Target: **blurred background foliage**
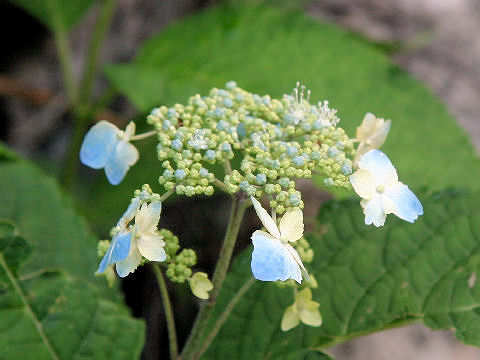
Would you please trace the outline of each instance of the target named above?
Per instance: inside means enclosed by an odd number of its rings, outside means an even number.
[[[41,26],[4,1],[1,6],[31,24],[29,30],[52,35],[62,60],[54,65],[57,72],[62,69],[66,86],[62,91],[56,83],[52,89],[32,92],[7,78],[7,85],[17,84],[21,91],[19,97],[37,99],[48,116],[56,118],[44,141],[29,153],[36,166],[0,146],[0,219],[9,221],[32,248],[30,257],[21,260],[24,266],[13,269],[20,284],[23,276],[43,271],[61,270],[61,276],[82,279],[103,305],[119,310],[104,310],[110,320],[98,325],[100,330],[84,335],[91,339],[103,333],[114,343],[87,343],[86,358],[104,346],[115,347],[114,335],[103,331],[119,325],[126,327],[132,345],[118,350],[118,358],[136,358],[142,346],[143,328],[139,321],[128,317],[118,286],[109,290],[104,279],[93,276],[97,263],[95,241],[108,235],[109,230],[123,211],[132,193],[144,183],[150,183],[156,192],[162,192],[156,180],[162,170],[155,154],[155,142],[150,139],[138,145],[142,160],[130,170],[122,185],[113,188],[102,173],[81,167],[72,185],[61,190],[51,176],[61,177],[60,165],[67,154],[75,126],[83,128],[104,117],[123,127],[129,119],[135,119],[140,132],[147,129],[144,118],[153,107],[187,102],[188,97],[234,80],[247,91],[279,97],[291,91],[298,80],[312,91],[312,102],[328,99],[342,120],[340,124],[351,137],[366,111],[393,120],[392,130],[383,148],[397,168],[401,178],[429,204],[424,218],[410,230],[395,220],[383,231],[360,229],[361,211],[346,201],[333,203],[320,216],[318,228],[355,226],[355,234],[312,232],[312,239],[318,240],[318,256],[312,266],[320,284],[318,294],[326,322],[320,331],[301,328],[282,334],[278,326],[282,310],[268,317],[270,338],[262,335],[266,327],[264,304],[258,310],[251,301],[259,298],[282,309],[289,303],[273,293],[273,286],[256,286],[236,311],[236,320],[229,321],[206,358],[225,358],[235,339],[241,338],[242,346],[251,348],[253,335],[263,338],[254,349],[259,358],[271,352],[290,358],[315,357],[304,349],[335,343],[352,335],[388,327],[397,321],[424,319],[433,328],[457,328],[459,340],[480,346],[479,338],[469,336],[477,330],[459,325],[478,321],[472,312],[462,312],[463,319],[455,320],[450,307],[432,308],[426,297],[436,296],[434,290],[429,294],[395,293],[395,287],[378,294],[370,288],[376,280],[367,276],[359,282],[356,294],[342,294],[342,281],[354,281],[355,274],[345,273],[332,285],[332,279],[353,260],[342,253],[353,247],[366,256],[362,269],[392,277],[396,286],[418,268],[418,262],[398,260],[406,269],[406,274],[389,273],[388,267],[373,263],[371,268],[364,265],[388,244],[409,242],[414,250],[432,235],[450,240],[460,246],[466,233],[472,242],[460,257],[445,255],[453,265],[445,270],[446,286],[464,283],[466,272],[456,276],[456,271],[467,263],[476,272],[476,227],[468,227],[462,222],[474,215],[478,196],[452,194],[441,196],[431,194],[452,186],[477,190],[480,164],[469,139],[440,101],[418,81],[392,63],[385,51],[393,46],[379,46],[353,33],[311,17],[303,11],[308,1],[246,1],[192,2],[191,7],[201,9],[154,32],[142,43],[129,44],[135,55],[104,60],[92,70],[100,78],[89,97],[81,95],[84,82],[75,67],[78,46],[83,56],[89,53],[85,44],[79,46],[71,40],[75,53],[69,47],[69,32],[84,16],[93,28],[92,11],[101,19],[112,4],[109,0],[41,1],[10,0],[41,22]],[[215,259],[226,223],[227,199],[217,198],[192,201],[177,198],[166,206],[160,223],[178,234],[184,246],[199,249],[199,268],[210,270]],[[123,280],[123,292],[135,315],[147,320],[147,339],[143,355],[146,360],[165,354],[166,344],[158,294],[153,287],[152,274],[145,268]],[[195,311],[186,288],[172,287],[181,341],[185,338]],[[396,296],[399,305],[366,320],[355,316],[366,291],[377,294],[379,299]],[[249,248],[237,262],[219,301],[226,301],[226,296],[248,276]],[[448,223],[449,216],[433,218],[453,203],[466,211],[452,221],[452,226],[437,232],[433,223]],[[74,323],[88,311],[60,293],[56,299],[65,298],[73,304],[59,315]],[[357,297],[362,300],[341,308],[351,311],[350,319],[342,312],[336,314],[327,304]],[[10,290],[0,294],[0,306],[14,320],[16,302],[3,301],[13,296]],[[253,222],[247,219],[237,251],[247,247]],[[468,299],[464,293],[460,306],[469,307],[478,302],[479,293]],[[56,300],[46,298],[39,304],[30,304],[34,312]],[[19,119],[4,120],[3,135],[8,132]],[[121,38],[112,45],[99,43],[97,50],[100,54],[104,46],[122,47]],[[83,354],[67,348],[63,356]],[[14,348],[5,359],[18,358]],[[79,87],[68,90],[69,82],[80,83]],[[375,246],[363,239],[379,238]],[[343,198],[346,193],[332,193],[332,197]],[[421,286],[430,287],[430,282],[422,278]],[[346,214],[337,220],[332,211]],[[39,111],[35,106],[22,114]],[[5,60],[2,71],[12,65]],[[87,62],[83,80],[90,71]],[[431,269],[426,267],[421,274],[427,274]],[[440,286],[439,279],[429,279]],[[253,309],[248,316],[241,312]],[[271,299],[280,299],[280,306]],[[22,285],[28,294],[30,287]],[[65,95],[51,95],[57,91]],[[401,253],[406,249],[393,249]]]

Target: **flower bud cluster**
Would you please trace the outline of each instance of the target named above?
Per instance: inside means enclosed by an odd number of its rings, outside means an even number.
[[[313,105],[304,94],[304,88],[297,85],[293,95],[286,95],[281,100],[250,93],[238,87],[235,82],[228,82],[225,89],[212,89],[207,96],[196,95],[190,98],[187,105],[177,104],[169,108],[163,106],[152,111],[147,120],[158,132],[158,158],[162,163],[163,171],[158,181],[168,190],[175,189],[177,194],[191,196],[198,194],[213,195],[215,185],[232,194],[241,190],[251,196],[260,197],[265,193],[271,194],[271,205],[278,213],[282,213],[288,208],[303,208],[302,196],[295,188],[294,178],[310,178],[314,172],[323,175],[327,186],[350,187],[348,177],[352,171],[352,159],[355,151],[352,142],[341,128],[336,127],[339,119],[326,101]],[[225,167],[225,173],[217,180],[212,170],[215,164]],[[230,160],[240,166],[232,170]]]
[[[292,244],[298,253],[303,263],[311,263],[313,260],[314,254],[313,250],[310,246],[309,242],[303,237],[301,239],[297,241]]]
[[[180,248],[178,237],[174,235],[171,231],[162,228],[159,232],[165,242],[165,246],[164,248],[167,254],[167,266],[166,275],[172,282],[183,283],[192,275],[192,268],[196,263],[197,259],[196,254],[193,249],[184,249],[177,254]]]

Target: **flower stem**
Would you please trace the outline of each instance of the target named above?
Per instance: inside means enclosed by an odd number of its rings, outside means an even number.
[[[89,46],[87,55],[87,59],[80,87],[79,96],[79,101],[84,104],[89,103],[93,85],[97,70],[98,60],[100,49],[110,24],[115,6],[116,0],[104,0],[101,6],[92,36]]]
[[[69,103],[72,104],[76,103],[77,92],[73,70],[73,57],[69,43],[67,30],[55,2],[51,0],[47,0],[46,3],[49,8],[52,15],[51,19],[53,28],[53,32],[62,74],[65,90]]]
[[[170,301],[168,292],[164,277],[158,264],[152,264],[152,268],[157,280],[162,299],[166,320],[168,332],[170,357],[173,360],[178,358],[178,350],[176,334],[175,323],[172,306]]]
[[[213,276],[212,282],[214,287],[210,294],[210,299],[202,304],[192,329],[182,353],[181,358],[185,360],[194,359],[194,355],[202,338],[210,316],[216,303],[216,299],[218,295],[226,275],[238,234],[245,210],[251,205],[249,201],[236,196],[233,201],[230,213],[230,216],[223,244]]]
[[[130,139],[130,141],[135,141],[144,139],[152,136],[157,134],[157,131],[155,130],[154,130],[144,133],[132,136]]]
[[[236,305],[237,303],[250,288],[253,284],[255,280],[252,276],[248,281],[243,284],[242,286],[237,292],[231,299],[220,316],[215,323],[212,328],[210,332],[207,336],[203,342],[202,346],[199,351],[194,354],[193,359],[199,359],[208,348],[221,328]]]
[[[170,190],[165,193],[161,196],[159,201],[162,202],[163,202],[174,193],[174,189]]]

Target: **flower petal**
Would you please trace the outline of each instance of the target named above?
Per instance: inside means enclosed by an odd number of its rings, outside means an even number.
[[[368,200],[372,198],[375,193],[376,184],[375,179],[369,171],[360,169],[358,170],[349,177],[349,179],[354,189],[359,196],[363,198]]]
[[[303,212],[297,208],[296,210],[288,211],[285,213],[280,221],[279,227],[280,233],[280,239],[286,241],[294,242],[300,239],[303,235],[304,230],[303,217]]]
[[[153,232],[157,227],[160,217],[161,213],[162,205],[160,201],[155,201],[147,205],[143,204],[140,210],[137,214],[135,218],[135,223],[137,228],[139,232]]]
[[[119,220],[118,219],[117,226],[119,226],[125,228],[128,224],[135,216],[140,206],[141,200],[137,197],[132,200],[127,209]]]
[[[117,136],[121,131],[114,125],[106,121],[100,121],[88,131],[83,141],[80,151],[80,159],[83,164],[92,168],[97,169],[103,168],[106,164],[111,152],[115,146],[118,140]]]
[[[116,270],[118,275],[123,278],[136,269],[140,263],[142,257],[136,245],[131,246],[130,251],[127,258],[116,263]]]
[[[310,326],[319,327],[322,323],[322,319],[321,315],[319,311],[319,304],[313,301],[309,301],[299,305],[298,314],[302,323]]]
[[[380,184],[387,185],[398,181],[398,177],[396,171],[394,167],[386,155],[382,152],[378,150],[371,150],[361,157],[359,164],[359,168],[365,170],[369,171],[376,181],[377,185]]]
[[[287,331],[296,327],[299,323],[299,317],[294,308],[295,306],[296,305],[292,305],[288,307],[287,308],[283,315],[281,323],[281,330],[283,331]]]
[[[371,145],[372,148],[377,149],[381,147],[385,141],[387,137],[390,130],[391,124],[391,120],[388,120],[384,121],[383,119],[377,119],[380,120],[376,125],[375,131],[372,135],[370,139]]]
[[[209,298],[209,291],[213,289],[213,285],[209,279],[207,274],[202,272],[196,272],[192,277],[189,282],[192,293],[199,298],[205,300]]]
[[[126,258],[129,254],[131,239],[131,235],[132,235],[130,231],[120,233],[113,238],[110,246],[101,261],[97,272],[102,273],[106,270],[107,266],[115,263]]]
[[[139,156],[138,151],[133,145],[126,141],[120,139],[116,144],[106,162],[105,167],[107,178],[112,185],[118,185],[123,179],[126,173],[131,165],[135,164]]]
[[[381,195],[376,194],[369,200],[365,200],[361,202],[365,216],[365,225],[369,225],[373,223],[376,227],[383,226],[385,222],[386,216],[385,212],[384,212],[382,204]]]
[[[397,184],[387,187],[385,191],[384,196],[389,198],[389,199],[393,204],[392,208],[386,213],[393,213],[400,218],[406,221],[413,223],[417,219],[419,215],[423,215],[423,208],[420,202],[413,192],[408,188],[408,186],[400,182],[397,183]]]
[[[253,196],[250,196],[251,200],[257,214],[257,215],[260,219],[263,225],[271,235],[278,239],[280,238],[280,233],[276,224],[274,220],[261,205]]]
[[[293,279],[301,284],[302,277],[300,268],[296,261],[281,241],[262,231],[258,230],[253,233],[252,237],[254,248],[252,255],[251,267],[254,277],[259,280],[265,281],[269,281]]]
[[[357,126],[356,136],[357,140],[361,142],[365,142],[373,133],[374,132],[377,119],[372,113],[366,113],[366,114],[363,119],[361,124],[358,128]]]
[[[137,240],[137,245],[141,255],[151,261],[156,261],[160,262],[166,260],[166,253],[164,249],[165,243],[160,235],[155,233],[143,234],[143,232]]]

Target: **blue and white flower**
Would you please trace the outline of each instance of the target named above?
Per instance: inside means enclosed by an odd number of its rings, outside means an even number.
[[[358,170],[350,176],[350,182],[357,193],[362,199],[361,203],[365,216],[365,224],[369,225],[373,223],[377,227],[384,225],[387,214],[392,213],[404,220],[413,223],[419,216],[423,214],[423,208],[420,202],[413,192],[407,186],[398,180],[397,172],[386,155],[382,152],[378,150],[371,150],[362,156],[358,164]]]
[[[113,124],[102,120],[92,127],[86,135],[83,141],[80,152],[80,159],[83,164],[92,168],[97,169],[105,168],[105,172],[108,180],[111,184],[116,185],[122,181],[129,168],[136,163],[139,157],[138,150],[129,142],[135,131],[135,124],[131,121],[123,132]]]
[[[252,254],[251,268],[253,274],[256,279],[264,281],[271,281],[293,279],[299,283],[302,281],[302,270],[306,273],[305,268],[297,252],[289,243],[294,242],[302,238],[304,228],[302,211],[298,209],[286,212],[283,216],[278,227],[275,221],[254,197],[250,197],[255,209],[255,210],[263,225],[268,232],[260,230],[255,231],[252,235],[254,250]]]
[[[160,201],[155,201],[149,204],[145,203],[140,207],[140,200],[136,197],[119,221],[116,228],[117,233],[112,240],[111,245],[101,262],[98,270],[98,274],[104,272],[108,265],[116,264],[116,271],[120,277],[124,277],[135,270],[142,260],[142,256],[151,261],[162,261],[166,260],[166,253],[164,249],[165,243],[160,235],[157,231],[157,227],[160,217],[162,205]],[[135,216],[135,225],[128,225],[128,224]]]
[[[129,253],[132,234],[132,228],[128,226],[130,222],[135,216],[140,207],[141,201],[137,196],[132,201],[123,215],[118,221],[116,226],[113,230],[114,234],[110,246],[101,261],[97,273],[103,273],[109,265],[112,265],[121,260],[126,259]]]

